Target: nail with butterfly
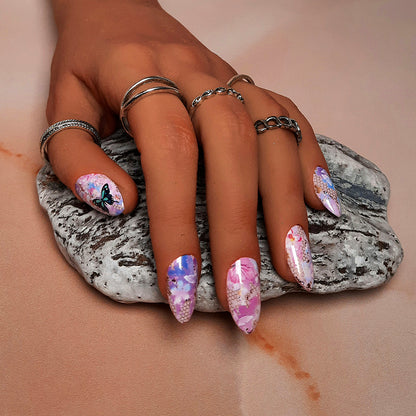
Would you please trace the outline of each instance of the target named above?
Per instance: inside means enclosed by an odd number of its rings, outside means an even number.
[[[75,189],[80,198],[92,207],[102,213],[112,216],[120,215],[124,210],[124,205],[122,196],[116,184],[105,175],[93,173],[91,174],[84,175],[78,178],[75,185]]]

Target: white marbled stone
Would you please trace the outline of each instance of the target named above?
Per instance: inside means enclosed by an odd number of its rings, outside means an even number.
[[[69,263],[83,276],[87,283],[116,301],[125,303],[144,302],[166,302],[159,292],[149,233],[144,183],[139,156],[132,140],[122,132],[122,130],[103,140],[102,145],[107,154],[124,168],[134,179],[139,189],[140,201],[134,212],[128,216],[107,217],[78,200],[54,175],[48,163],[38,173],[37,182],[40,203],[49,216],[58,246]],[[326,211],[315,211],[308,208],[309,230],[315,273],[315,283],[312,293],[325,294],[354,289],[368,289],[382,285],[392,277],[403,257],[403,250],[397,238],[387,221],[387,205],[389,197],[389,183],[384,174],[372,163],[334,140],[318,135],[317,139],[328,163],[332,179],[341,199],[343,215],[338,219]],[[210,261],[207,219],[205,200],[203,170],[200,163],[196,210],[196,220],[203,262],[201,277],[197,293],[196,310],[213,312],[222,310],[216,297]],[[298,285],[284,281],[275,271],[270,260],[261,208],[258,214],[258,234],[262,258],[261,271],[261,292],[263,300],[302,290]]]

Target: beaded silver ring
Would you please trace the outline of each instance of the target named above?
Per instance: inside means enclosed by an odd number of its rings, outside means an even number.
[[[49,126],[45,131],[41,137],[40,142],[40,152],[43,159],[49,162],[47,151],[47,147],[49,140],[59,132],[66,129],[80,129],[85,131],[89,133],[92,137],[95,143],[100,147],[100,136],[97,130],[89,123],[82,120],[74,119],[69,119],[65,120],[59,121]]]
[[[213,90],[211,89],[205,91],[200,95],[195,98],[192,102],[189,108],[189,114],[191,118],[192,118],[197,108],[201,103],[207,99],[216,95],[228,95],[232,96],[236,98],[244,104],[244,99],[239,92],[231,88],[219,87]]]

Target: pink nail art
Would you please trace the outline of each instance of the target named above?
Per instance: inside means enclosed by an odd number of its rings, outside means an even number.
[[[174,260],[169,266],[167,274],[168,280],[168,294],[169,304],[173,314],[180,323],[184,323],[189,321],[194,310],[196,298],[196,292],[198,280],[198,264],[196,258],[191,255],[184,255]]]
[[[227,296],[229,308],[232,316],[235,322],[240,329],[247,334],[252,332],[256,326],[259,319],[261,306],[260,289],[260,284],[258,266],[255,260],[247,257],[243,257],[236,261],[229,269],[227,275]]]
[[[124,205],[122,195],[114,182],[106,176],[102,174],[87,174],[78,178],[75,185],[75,189],[78,195],[88,204],[92,207],[101,212],[111,216],[116,216],[121,214],[124,210]]]
[[[313,177],[314,188],[316,194],[321,201],[324,206],[333,214],[338,217],[342,216],[341,215],[341,211],[339,198],[334,186],[326,170],[318,166],[315,170]]]
[[[300,225],[294,225],[289,231],[286,237],[285,246],[286,246],[287,258],[288,264],[293,275],[301,286],[308,291],[312,289],[314,278],[313,266],[309,242],[307,237],[303,229]]]

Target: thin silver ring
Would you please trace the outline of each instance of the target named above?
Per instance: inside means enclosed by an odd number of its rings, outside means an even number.
[[[244,104],[244,99],[239,92],[231,88],[219,87],[213,90],[211,89],[205,91],[194,99],[191,104],[188,111],[191,118],[193,117],[194,113],[199,105],[200,104],[207,99],[216,95],[228,95],[232,96],[236,98]]]
[[[245,74],[236,74],[228,81],[226,85],[231,88],[233,84],[239,81],[244,81],[250,84],[255,85],[255,83],[253,79],[249,76]]]
[[[295,120],[285,116],[270,116],[269,118],[257,120],[254,124],[254,126],[258,134],[261,134],[269,130],[280,128],[288,129],[294,133],[296,140],[298,146],[302,139],[301,129],[298,124]]]
[[[126,92],[121,102],[121,107],[127,101],[128,101],[130,97],[138,87],[147,83],[154,82],[156,82],[164,84],[178,89],[177,85],[172,81],[167,78],[159,76],[151,76],[142,79],[137,82],[130,87]]]
[[[176,84],[172,81],[166,78],[157,76],[150,76],[140,80],[131,86],[126,92],[121,102],[120,109],[120,119],[124,130],[132,137],[128,120],[128,112],[133,105],[140,99],[144,98],[145,95],[160,93],[168,93],[176,96],[186,105],[185,101]],[[149,83],[154,83],[165,84],[146,89],[136,94],[136,90],[143,85]]]
[[[48,127],[45,131],[41,137],[40,142],[40,152],[43,159],[49,162],[47,151],[47,145],[51,138],[59,132],[66,129],[78,129],[83,130],[89,133],[92,137],[95,143],[100,147],[100,136],[97,130],[89,123],[82,120],[74,119],[67,119],[55,123]]]

